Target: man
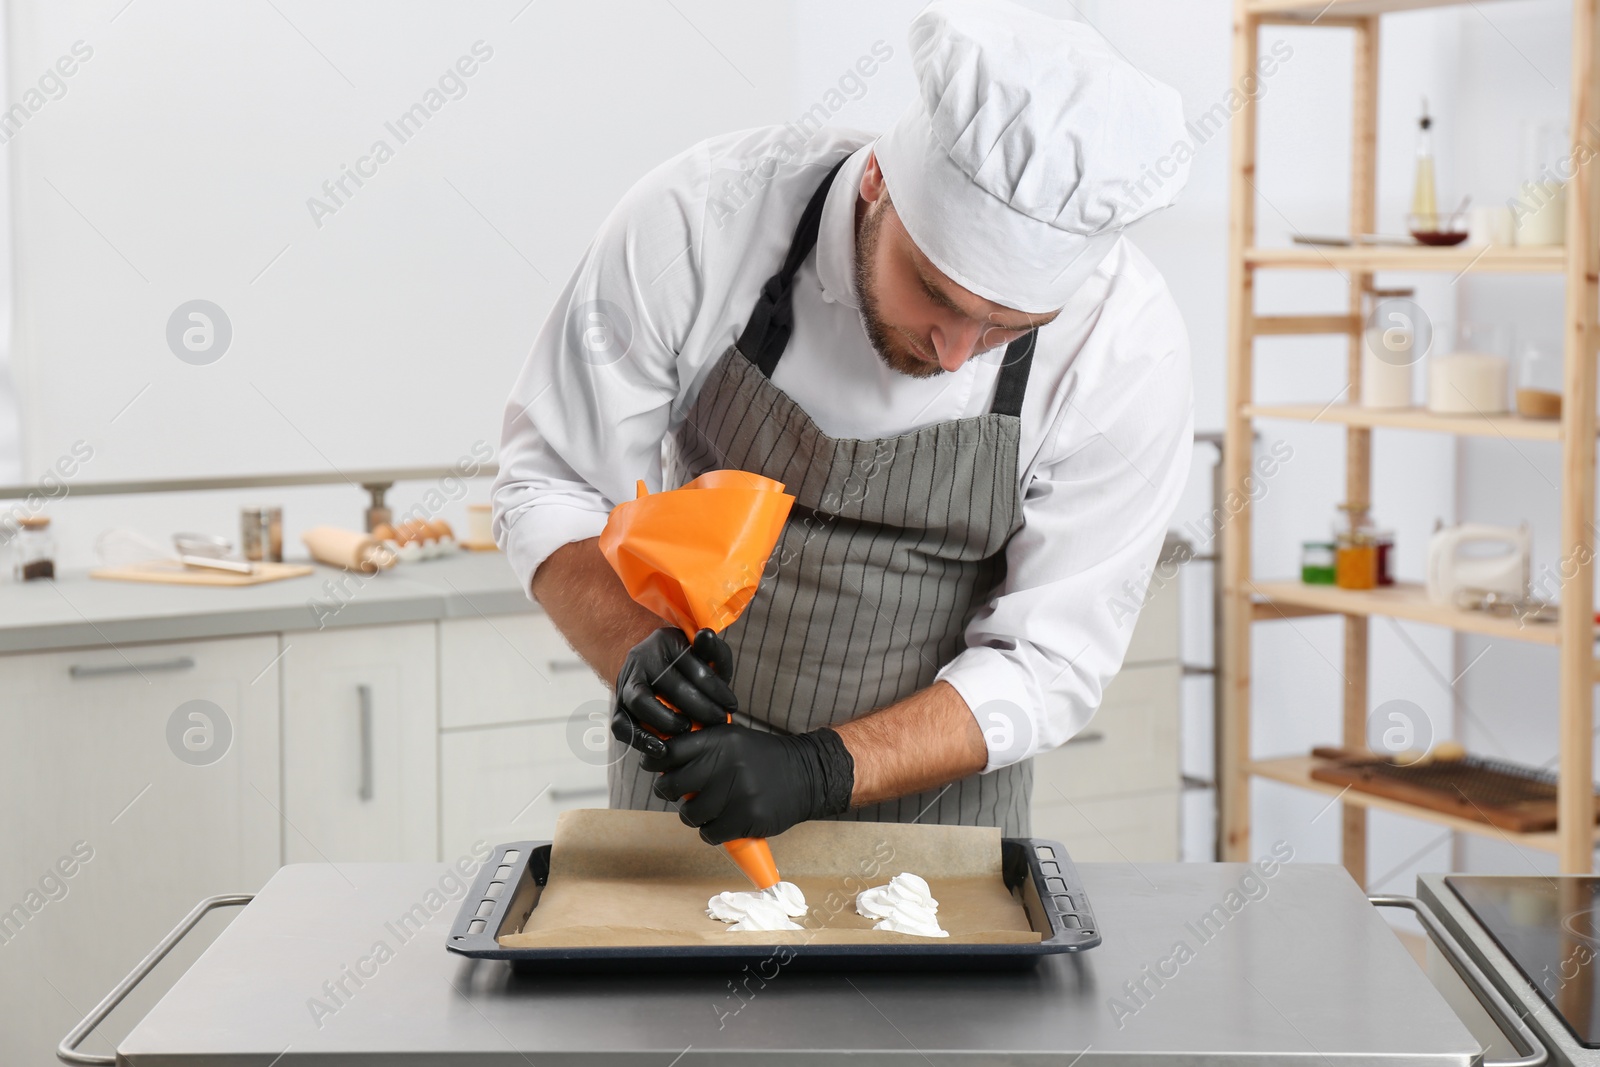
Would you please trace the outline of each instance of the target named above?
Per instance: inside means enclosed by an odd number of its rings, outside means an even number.
[[[1175,198],[1185,173],[1162,180],[1149,167],[1184,139],[1177,94],[1134,69],[1090,28],[991,0],[938,0],[915,18],[910,34],[919,98],[883,137],[826,129],[799,145],[788,128],[747,131],[700,143],[640,180],[606,222],[556,305],[509,400],[494,498],[497,538],[535,599],[602,678],[617,678],[614,756],[628,743],[645,754],[612,762],[611,805],[672,810],[710,842],[775,834],[802,820],[825,817],[996,825],[1012,836],[1028,832],[1032,754],[1061,745],[1088,722],[1127,648],[1126,586],[1143,586],[1186,478],[1193,426],[1188,351],[1181,319],[1160,276],[1120,230]],[[705,630],[692,641],[628,598],[596,545],[610,507],[633,496],[636,478],[666,489],[726,467],[781,480],[797,501],[754,601],[720,637]],[[723,198],[730,181],[750,197],[730,213]]]

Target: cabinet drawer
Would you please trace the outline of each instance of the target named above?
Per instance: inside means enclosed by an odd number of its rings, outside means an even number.
[[[1166,862],[1179,860],[1180,792],[1171,790],[1070,802],[1058,799],[1052,802],[1036,791],[1032,815],[1033,836],[1061,841],[1076,862]]]
[[[602,808],[607,806],[604,752],[581,760],[569,746],[569,723],[528,724],[448,733],[441,736],[443,854],[448,861],[468,852],[473,842],[480,839],[491,845],[518,839],[550,839],[558,813],[573,808]]]
[[[445,728],[519,722],[564,720],[586,701],[608,699],[609,690],[570,647],[546,615],[532,614],[446,620],[440,624],[441,725]]]
[[[1041,803],[1064,796],[1071,799],[1176,788],[1179,781],[1178,708],[1181,674],[1177,664],[1125,668],[1108,686],[1100,709],[1082,732],[1066,744],[1035,758],[1035,795]]]

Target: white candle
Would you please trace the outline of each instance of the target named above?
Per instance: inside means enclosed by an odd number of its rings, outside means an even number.
[[[1489,353],[1463,351],[1433,357],[1430,362],[1428,408],[1436,414],[1497,415],[1508,412],[1508,359]]]

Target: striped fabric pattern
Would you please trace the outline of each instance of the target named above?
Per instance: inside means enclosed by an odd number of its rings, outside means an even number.
[[[1018,481],[1019,418],[1003,412],[936,424],[899,437],[877,440],[833,439],[734,346],[717,363],[666,450],[666,485],[676,487],[711,469],[743,469],[784,482],[797,501],[754,600],[724,635],[734,650],[738,721],[758,729],[794,733],[851,720],[931,685],[939,668],[964,649],[963,629],[1005,578],[1004,546],[1023,521]],[[850,811],[840,818],[870,821],[918,821],[999,826],[1008,837],[1028,835],[1032,764],[1026,761],[933,790]],[[674,810],[651,792],[653,778],[616,741],[609,774],[612,807]]]

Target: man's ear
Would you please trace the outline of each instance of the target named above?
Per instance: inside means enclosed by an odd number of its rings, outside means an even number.
[[[886,194],[887,188],[880,168],[874,153],[870,152],[860,185],[860,197],[868,203],[875,203]]]

